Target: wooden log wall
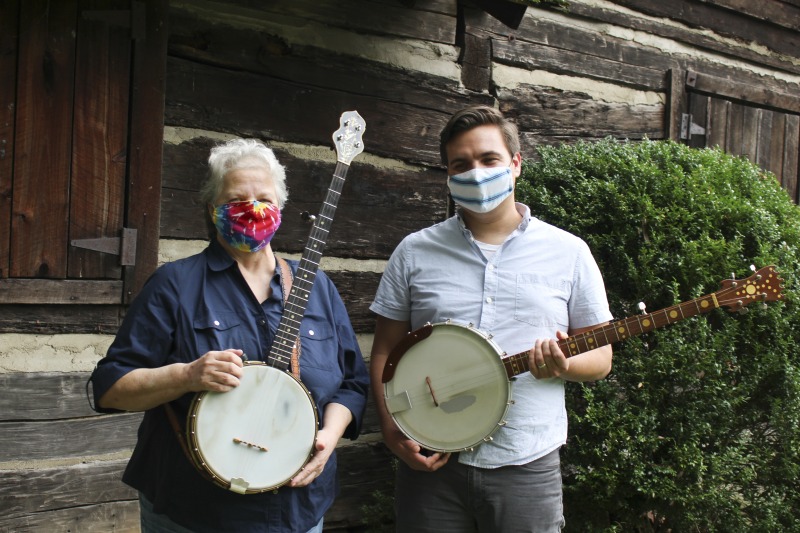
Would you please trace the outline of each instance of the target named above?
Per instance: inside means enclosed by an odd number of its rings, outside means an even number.
[[[675,91],[683,83],[680,73],[692,71],[760,88],[764,93],[797,94],[800,83],[800,0],[681,0],[666,3],[655,0],[574,0],[566,9],[528,8],[518,27],[510,27],[466,0],[359,0],[348,2],[329,0],[171,0],[164,121],[160,235],[163,249],[182,240],[201,248],[206,233],[197,196],[210,146],[230,136],[258,137],[270,143],[287,169],[290,198],[274,247],[281,253],[300,254],[309,231],[298,214],[317,210],[329,185],[335,162],[331,136],[343,111],[355,109],[366,119],[365,150],[351,165],[325,253],[333,268],[324,267],[340,289],[367,356],[374,320],[368,310],[385,260],[403,236],[447,217],[446,190],[438,152],[438,134],[451,112],[474,102],[496,105],[520,125],[524,156],[532,155],[534,146],[610,136],[631,139],[678,138],[677,116],[689,103]],[[84,385],[91,366],[59,359],[28,370],[13,354],[20,337],[47,345],[70,342],[77,333],[109,339],[125,308],[90,304],[65,306],[16,302],[0,312],[0,403],[4,430],[0,436],[0,531],[138,531],[138,508],[133,491],[118,481],[134,441],[139,414],[97,416],[86,404]],[[340,447],[342,495],[326,518],[326,530],[362,530],[363,506],[374,503],[373,492],[391,487],[391,459],[381,443],[372,405],[361,440]],[[797,191],[797,165],[780,178]],[[31,312],[48,320],[25,320]],[[0,186],[0,206],[7,197]]]

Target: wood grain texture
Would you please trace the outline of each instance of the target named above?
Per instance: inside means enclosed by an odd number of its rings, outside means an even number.
[[[21,178],[14,180],[10,251],[11,257],[10,276],[17,277],[64,278],[67,270],[67,242],[68,236],[70,164],[71,160],[75,49],[74,21],[77,15],[77,0],[52,3],[42,0],[21,2],[20,26],[25,29],[27,38],[20,40],[15,125],[14,175]]]
[[[15,123],[14,119],[17,81],[17,61],[19,0],[0,2],[0,70],[3,74],[0,78],[0,278],[8,278],[10,267],[10,236],[12,209],[12,182],[15,141]]]
[[[131,27],[119,26],[111,15],[125,14],[130,21],[130,2],[125,0],[82,3],[83,10],[77,21],[77,32],[80,37],[77,41],[75,75],[75,107],[73,125],[73,137],[78,140],[72,147],[71,192],[69,230],[70,240],[106,237],[119,237],[123,224],[125,198],[128,128],[129,89],[131,64]],[[121,279],[121,270],[119,256],[69,246],[68,276],[74,278]]]

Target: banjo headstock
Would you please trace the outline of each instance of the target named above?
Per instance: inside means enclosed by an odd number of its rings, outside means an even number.
[[[339,162],[348,165],[351,163],[352,159],[363,151],[363,147],[362,136],[366,128],[365,120],[359,115],[357,111],[345,111],[340,118],[340,128],[334,132],[332,136],[337,152],[337,158]]]
[[[782,287],[783,279],[779,277],[775,266],[766,266],[758,270],[748,278],[742,280],[728,279],[721,282],[722,288],[714,294],[720,306],[726,307],[731,311],[739,311],[751,303],[775,301],[783,299]]]

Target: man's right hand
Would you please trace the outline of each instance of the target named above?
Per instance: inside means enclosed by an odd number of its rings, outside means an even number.
[[[397,427],[383,430],[384,441],[392,452],[412,469],[419,471],[427,471],[432,472],[437,470],[446,464],[450,457],[449,453],[434,452],[429,455],[426,452],[418,443],[406,437]]]

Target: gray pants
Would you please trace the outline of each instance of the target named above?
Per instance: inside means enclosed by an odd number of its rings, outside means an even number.
[[[395,500],[396,528],[397,533],[523,533],[558,533],[564,526],[561,471],[559,450],[555,451],[541,458],[525,465],[485,469],[461,465],[455,453],[445,466],[432,473],[412,470],[400,461],[397,474]]]

